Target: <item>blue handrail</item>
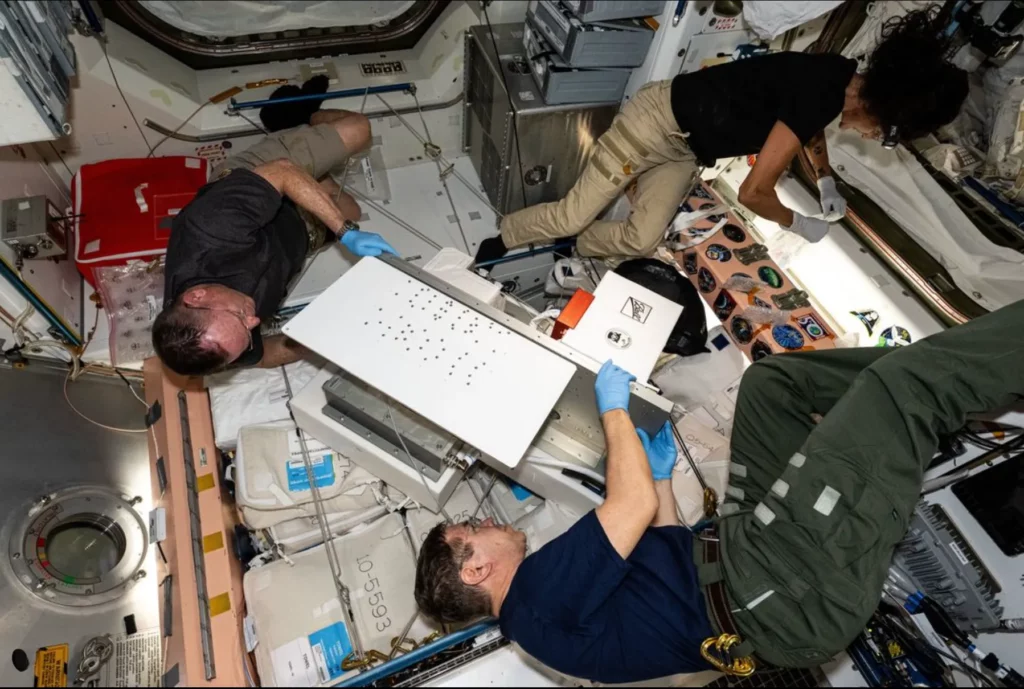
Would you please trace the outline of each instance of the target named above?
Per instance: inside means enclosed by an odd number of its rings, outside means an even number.
[[[431,643],[420,647],[408,653],[401,655],[366,672],[354,676],[337,684],[338,687],[350,687],[365,686],[413,665],[451,647],[468,640],[497,627],[497,622],[493,619],[487,619],[467,628],[447,635]]]
[[[68,343],[77,346],[82,343],[79,337],[72,333],[53,312],[9,266],[0,258],[0,277],[5,278],[35,309],[41,315],[65,338]]]
[[[262,108],[268,105],[315,100],[327,100],[341,98],[361,96],[365,94],[372,94],[407,91],[414,85],[409,82],[395,84],[328,92],[320,94],[304,94],[279,98],[271,100],[248,101],[238,102],[231,97],[228,112],[233,112],[248,109]]]

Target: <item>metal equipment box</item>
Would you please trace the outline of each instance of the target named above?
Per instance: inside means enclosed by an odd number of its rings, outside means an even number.
[[[524,33],[524,46],[534,80],[548,105],[610,101],[620,101],[632,71],[628,68],[576,68],[569,65],[553,51],[540,33],[527,21]]]
[[[608,129],[619,107],[619,101],[570,105],[546,105],[532,77],[523,52],[523,24],[510,24],[471,27],[466,35],[465,92],[463,127],[463,148],[468,152],[491,202],[503,215],[533,204],[558,200],[566,194],[576,181],[598,137]]]
[[[659,16],[663,10],[665,3],[661,0],[563,0],[563,4],[569,8],[575,16],[584,21],[588,22],[638,17]]]
[[[637,67],[643,64],[655,32],[644,21],[637,19],[626,19],[586,23],[577,18],[564,6],[555,0],[530,0],[527,11],[527,17],[540,31],[555,51],[572,67]]]
[[[12,248],[20,259],[44,259],[64,256],[66,252],[66,234],[63,221],[55,218],[59,214],[44,195],[8,199],[0,202],[0,236],[5,244]]]

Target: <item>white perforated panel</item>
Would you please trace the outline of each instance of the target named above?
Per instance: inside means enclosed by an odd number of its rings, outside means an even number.
[[[516,467],[576,370],[574,365],[438,291],[376,259],[363,259],[285,326],[284,333],[507,466]]]

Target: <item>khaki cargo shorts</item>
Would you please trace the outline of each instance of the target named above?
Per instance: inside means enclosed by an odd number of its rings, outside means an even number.
[[[213,169],[210,178],[210,183],[221,179],[235,169],[251,170],[258,166],[275,160],[286,159],[301,167],[318,181],[333,169],[345,164],[350,155],[336,129],[330,124],[300,126],[271,134],[242,152],[229,157]],[[306,225],[309,236],[310,253],[314,253],[326,244],[329,231],[320,221],[303,209],[298,210]]]

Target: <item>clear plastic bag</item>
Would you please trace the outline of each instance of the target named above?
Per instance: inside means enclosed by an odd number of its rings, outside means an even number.
[[[109,347],[112,364],[118,366],[140,361],[155,354],[152,343],[152,323],[163,308],[164,274],[163,256],[154,261],[148,262],[135,261],[125,265],[103,267],[95,269],[97,284],[109,325]]]

